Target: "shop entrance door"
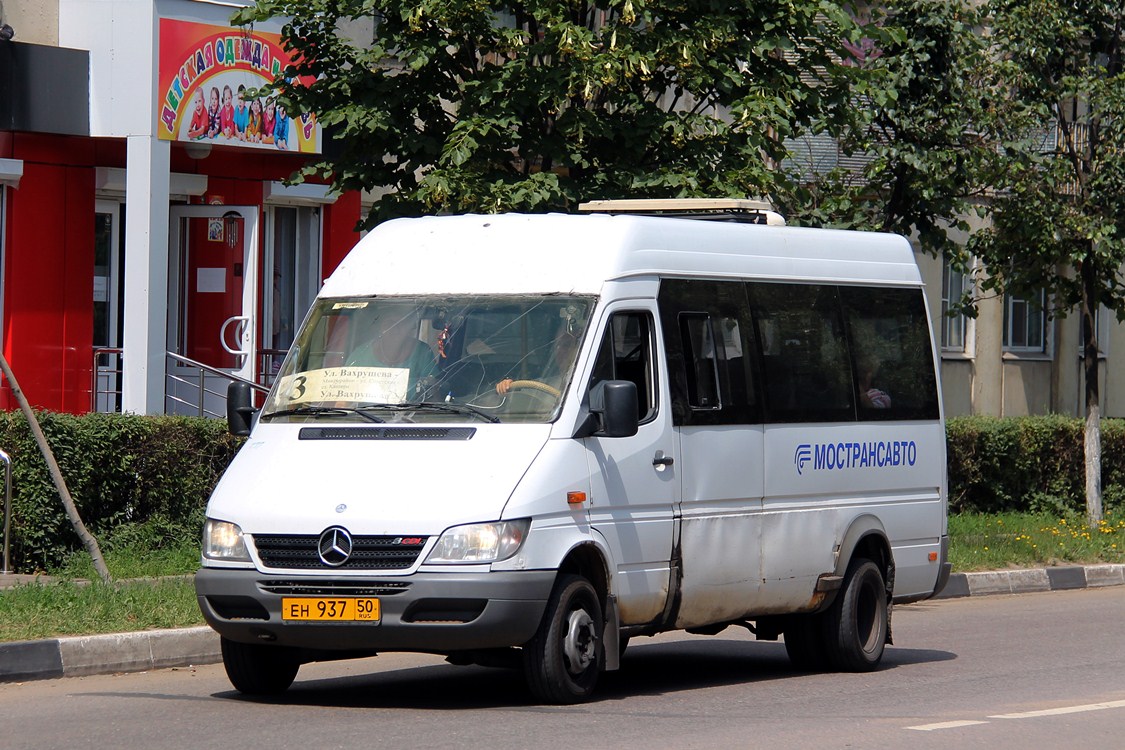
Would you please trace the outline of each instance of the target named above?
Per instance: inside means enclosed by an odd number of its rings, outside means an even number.
[[[174,344],[176,353],[194,361],[253,381],[256,376],[258,259],[258,208],[250,206],[208,205],[204,206],[173,206],[170,210],[170,288],[174,297],[169,308],[169,344]]]

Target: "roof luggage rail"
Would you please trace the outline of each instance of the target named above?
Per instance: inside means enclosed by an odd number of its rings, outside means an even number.
[[[785,226],[785,220],[768,202],[760,200],[724,198],[715,199],[703,198],[686,199],[647,199],[595,200],[579,204],[578,211],[594,213],[657,215],[668,217]]]

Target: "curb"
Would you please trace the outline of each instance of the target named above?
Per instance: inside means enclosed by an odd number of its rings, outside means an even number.
[[[221,659],[219,635],[207,625],[187,628],[0,643],[0,683],[127,672],[218,663]],[[1086,565],[952,574],[947,584],[933,599],[1028,593],[1125,585],[1125,564]]]
[[[1087,566],[1066,566],[1032,569],[1022,569],[952,574],[945,587],[932,598],[943,599],[974,596],[1028,593],[1125,585],[1125,564],[1103,564]]]
[[[75,637],[4,643],[0,643],[0,683],[127,672],[215,663],[221,661],[219,637],[209,626]]]

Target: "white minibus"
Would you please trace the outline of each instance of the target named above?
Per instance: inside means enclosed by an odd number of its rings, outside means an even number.
[[[630,640],[676,629],[711,635],[735,624],[783,645],[797,670],[873,671],[891,640],[891,606],[931,597],[948,579],[945,434],[934,346],[922,282],[908,241],[893,235],[776,226],[776,216],[733,201],[730,210],[707,219],[625,214],[610,202],[589,215],[466,215],[388,221],[364,237],[324,283],[262,406],[254,410],[245,384],[233,384],[227,409],[233,431],[249,436],[209,499],[196,589],[202,613],[218,634],[231,684],[248,695],[286,691],[303,663],[405,650],[440,654],[457,664],[509,665],[521,669],[536,701],[570,704],[590,698],[602,671],[617,669]]]

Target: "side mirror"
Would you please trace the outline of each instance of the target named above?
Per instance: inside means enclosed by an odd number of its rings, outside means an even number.
[[[590,417],[575,437],[586,437],[592,435],[615,438],[633,436],[638,432],[639,414],[638,396],[636,384],[630,381],[617,380],[598,383],[590,392]]]
[[[251,429],[251,423],[255,410],[252,405],[252,393],[251,386],[247,383],[239,381],[232,381],[227,387],[227,418],[229,431],[236,436],[249,436]]]

